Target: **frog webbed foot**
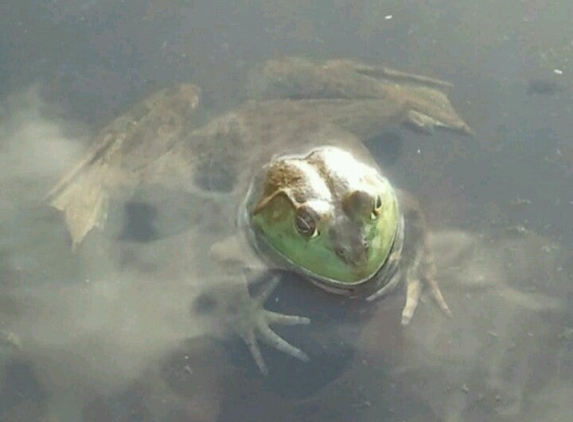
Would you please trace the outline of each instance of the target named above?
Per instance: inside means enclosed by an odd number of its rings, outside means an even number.
[[[444,123],[427,115],[414,110],[408,110],[406,116],[406,123],[414,129],[427,134],[432,134],[437,127],[447,127]]]
[[[475,132],[459,117],[445,94],[435,89],[429,89],[425,87],[417,87],[411,86],[396,89],[396,95],[403,98],[406,101],[407,107],[405,118],[405,123],[414,128],[424,133],[433,133],[435,128],[447,129],[459,132],[468,135],[474,136]]]
[[[261,373],[266,375],[268,371],[262,356],[258,343],[259,340],[276,349],[302,361],[309,361],[308,356],[302,351],[289,343],[272,330],[270,326],[274,324],[287,325],[307,325],[310,321],[307,317],[288,315],[278,313],[264,309],[265,302],[279,284],[279,275],[273,275],[271,279],[264,284],[258,292],[252,296],[248,295],[238,308],[240,314],[234,324],[234,329],[247,346]]]

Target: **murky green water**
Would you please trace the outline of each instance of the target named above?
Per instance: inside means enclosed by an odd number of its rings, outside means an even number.
[[[433,421],[569,421],[573,388],[573,152],[572,5],[567,1],[509,0],[502,3],[445,0],[417,1],[202,1],[2,1],[0,3],[0,329],[21,337],[20,351],[6,338],[0,346],[0,420],[5,421]],[[204,268],[191,267],[182,251],[190,241],[199,246],[210,239],[192,230],[180,232],[177,220],[171,227],[173,236],[114,244],[123,227],[121,217],[79,254],[70,253],[68,234],[59,214],[37,202],[77,158],[94,133],[136,101],[159,88],[185,80],[201,86],[205,119],[239,104],[247,95],[244,82],[251,65],[279,54],[296,54],[319,58],[355,58],[437,77],[455,83],[449,98],[477,133],[474,139],[441,132],[425,136],[400,127],[392,131],[398,140],[394,151],[375,150],[394,183],[417,194],[427,212],[442,287],[455,317],[445,321],[429,300],[422,304],[410,328],[400,328],[398,316],[404,299],[398,293],[366,313],[335,305],[316,292],[283,282],[269,302],[269,308],[312,317],[309,327],[279,327],[280,334],[308,352],[312,361],[303,364],[268,348],[262,349],[271,373],[261,378],[241,341],[212,335],[219,327],[206,320],[189,321],[186,305],[196,297],[170,281],[170,275],[184,271],[207,283],[216,278],[217,271],[198,246],[192,262],[204,262]],[[176,204],[159,210],[159,219],[176,221]],[[216,287],[233,295],[232,285],[220,280]],[[131,269],[119,278],[115,265]]]

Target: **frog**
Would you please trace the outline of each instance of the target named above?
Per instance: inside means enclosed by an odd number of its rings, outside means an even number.
[[[366,302],[376,302],[395,290],[403,279],[407,292],[400,322],[408,326],[419,303],[423,288],[427,288],[445,316],[452,314],[439,287],[433,257],[427,245],[425,217],[413,195],[394,187],[364,143],[391,127],[405,126],[430,134],[438,127],[471,136],[474,132],[456,112],[445,93],[452,85],[429,77],[346,59],[323,61],[300,57],[279,57],[254,68],[249,84],[251,97],[238,107],[197,126],[194,116],[199,105],[200,88],[185,82],[157,92],[112,122],[97,135],[83,159],[57,183],[44,200],[64,214],[75,251],[91,231],[105,226],[110,202],[145,184],[217,201],[223,211],[215,217],[220,238],[209,245],[210,261],[228,266],[230,277],[242,278],[241,283],[249,284],[249,270],[269,271],[264,289],[237,300],[229,322],[248,348],[261,373],[269,373],[258,344],[262,341],[304,362],[309,356],[273,331],[272,324],[303,325],[311,322],[305,316],[280,314],[265,309],[265,303],[281,279],[274,270],[295,273],[327,293]],[[237,276],[236,268],[243,269],[244,277]]]

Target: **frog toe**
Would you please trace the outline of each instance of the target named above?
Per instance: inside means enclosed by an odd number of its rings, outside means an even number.
[[[311,319],[305,317],[293,315],[288,315],[275,312],[264,309],[264,304],[278,285],[279,281],[279,276],[274,276],[262,287],[257,294],[250,298],[250,304],[245,308],[246,312],[241,323],[238,324],[236,328],[239,335],[247,346],[258,368],[263,375],[268,375],[268,370],[258,344],[259,340],[272,347],[284,353],[303,361],[309,361],[308,356],[301,350],[292,345],[276,333],[270,326],[274,324],[281,325],[305,325],[309,323]]]
[[[258,368],[263,375],[268,375],[268,369],[265,363],[260,350],[254,330],[249,332],[247,333],[240,334],[240,336],[246,345]]]
[[[262,307],[266,301],[277,287],[280,281],[278,276],[274,276],[266,283],[254,297],[255,301]]]
[[[403,309],[402,314],[401,325],[408,325],[412,318],[419,303],[420,298],[422,289],[422,285],[419,279],[409,280],[407,284],[407,290],[406,303]]]
[[[267,311],[267,318],[270,324],[293,325],[306,325],[310,323],[310,319],[306,317],[292,315],[288,315],[269,311]]]
[[[310,320],[304,317],[281,314],[269,311],[263,309],[259,309],[253,329],[244,329],[239,334],[242,339],[245,343],[258,368],[263,375],[268,375],[268,369],[265,363],[257,341],[257,339],[272,347],[284,353],[294,357],[302,361],[309,361],[308,356],[301,350],[290,344],[271,329],[270,324],[295,325],[309,324]]]
[[[307,355],[301,350],[292,345],[285,340],[277,334],[267,325],[269,323],[263,323],[259,328],[259,332],[261,340],[280,351],[296,358],[302,361],[308,361],[309,359]],[[303,324],[309,321],[306,317],[302,319],[307,321],[306,322],[302,322]],[[285,315],[283,316],[286,317],[291,318],[291,316]]]
[[[412,280],[408,280],[407,285],[407,289],[406,302],[402,312],[402,318],[401,322],[404,326],[409,324],[414,314],[419,303],[423,287],[423,283],[418,279],[414,279]],[[436,303],[445,316],[452,317],[452,313],[447,304],[435,279],[431,278],[423,280],[428,287],[433,298]]]
[[[443,313],[450,319],[453,315],[443,296],[438,284],[436,280],[432,278],[428,278],[426,282],[435,301],[440,308]]]

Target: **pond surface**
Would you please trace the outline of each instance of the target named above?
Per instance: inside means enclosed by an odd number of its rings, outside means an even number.
[[[19,1],[0,3],[0,328],[5,333],[0,350],[0,420],[4,421],[382,421],[570,421],[573,391],[573,114],[573,4],[567,0],[507,0],[501,3],[445,0],[335,1],[304,0],[196,1],[191,0]],[[404,297],[399,293],[367,310],[340,308],[315,291],[284,281],[267,302],[272,310],[311,317],[310,326],[278,327],[279,334],[311,355],[306,364],[263,346],[269,376],[261,376],[241,340],[220,333],[217,321],[189,318],[187,307],[198,295],[172,282],[175,271],[191,274],[233,298],[235,284],[217,278],[218,268],[200,247],[213,239],[194,228],[159,240],[137,225],[130,228],[140,237],[121,241],[122,217],[109,216],[111,228],[91,240],[80,253],[71,253],[69,234],[59,212],[39,204],[46,193],[79,158],[99,130],[143,97],[179,81],[200,85],[202,107],[197,123],[234,108],[249,97],[247,74],[255,64],[280,55],[298,55],[317,59],[350,58],[447,80],[455,85],[448,98],[476,133],[474,138],[438,131],[428,136],[399,126],[382,135],[395,147],[390,151],[373,143],[369,145],[394,184],[415,193],[426,212],[440,283],[455,317],[445,320],[430,299],[423,301],[409,328],[398,324]],[[177,228],[178,206],[198,199],[182,197],[157,211],[138,205],[129,212],[144,219],[153,214]],[[219,208],[194,223],[208,228]],[[199,268],[186,260],[185,249],[192,242],[193,263],[203,262]],[[21,343],[17,349],[8,333],[17,335]],[[117,264],[130,269],[119,276]]]

